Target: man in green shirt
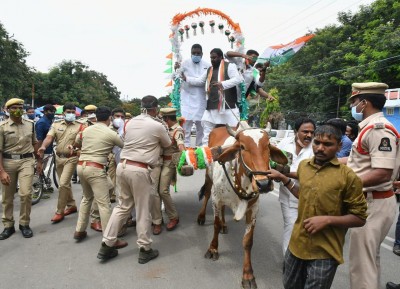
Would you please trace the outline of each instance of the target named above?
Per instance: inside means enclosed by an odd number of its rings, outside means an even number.
[[[330,288],[338,265],[343,263],[343,247],[347,228],[364,226],[367,216],[366,212],[367,206],[362,190],[362,184],[360,178],[347,166],[338,162],[335,154],[341,149],[341,139],[342,135],[340,129],[332,124],[328,124],[317,127],[312,145],[314,154],[314,158],[303,160],[300,164],[297,172],[299,185],[286,176],[274,170],[270,170],[270,178],[280,181],[289,189],[292,194],[299,198],[298,215],[291,237],[288,249],[285,256],[283,283],[285,289],[316,288]]]

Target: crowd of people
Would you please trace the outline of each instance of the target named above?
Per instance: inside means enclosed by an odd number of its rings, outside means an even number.
[[[202,47],[196,43],[191,50],[191,58],[176,66],[175,77],[182,78],[181,111],[186,123],[181,126],[177,116],[177,108],[159,108],[157,97],[149,95],[142,98],[140,115],[128,120],[126,112],[121,108],[86,106],[78,118],[75,105],[71,103],[64,103],[62,118],[55,120],[55,107],[49,103],[43,107],[43,117],[37,119],[33,108],[27,108],[24,115],[24,101],[17,98],[9,99],[5,105],[7,119],[0,123],[0,177],[3,191],[2,198],[4,231],[0,234],[0,240],[6,240],[15,233],[13,210],[14,194],[19,186],[20,206],[19,228],[24,238],[33,237],[30,221],[32,185],[35,166],[39,174],[46,166],[43,159],[55,152],[59,188],[58,203],[50,222],[56,224],[63,221],[65,217],[78,212],[78,219],[73,237],[78,243],[87,237],[87,227],[102,232],[103,237],[97,257],[105,261],[118,255],[118,250],[129,245],[121,237],[129,226],[136,226],[139,264],[144,264],[157,257],[160,252],[152,247],[151,233],[158,236],[163,230],[162,202],[168,219],[166,231],[173,231],[179,225],[179,213],[170,194],[170,187],[176,180],[176,165],[173,161],[173,154],[181,152],[191,146],[190,133],[192,125],[197,126],[196,146],[208,145],[208,134],[214,127],[227,124],[234,127],[239,123],[240,97],[239,85],[243,84],[247,94],[252,89],[269,98],[262,90],[268,63],[256,69],[257,51],[251,49],[245,54],[227,52],[225,56],[220,48],[214,48],[210,53],[211,65],[202,59]],[[355,121],[347,122],[341,119],[331,119],[318,126],[311,118],[298,118],[294,125],[295,135],[284,139],[278,144],[279,148],[294,155],[289,173],[284,174],[272,169],[268,172],[270,178],[280,182],[279,197],[284,222],[282,248],[284,261],[283,282],[285,288],[330,288],[338,265],[344,262],[343,249],[347,230],[350,236],[349,264],[350,288],[380,289],[380,246],[394,221],[397,212],[395,190],[400,191],[399,169],[400,163],[399,133],[381,112],[386,100],[384,93],[388,86],[382,82],[353,83],[349,102]],[[82,197],[78,210],[70,180],[78,181],[82,187]],[[393,253],[400,255],[400,217],[398,218]],[[388,281],[387,289],[399,289],[400,285]],[[113,210],[111,205],[117,198],[117,203]]]

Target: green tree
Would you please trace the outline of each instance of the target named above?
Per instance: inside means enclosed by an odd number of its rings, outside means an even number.
[[[31,69],[27,66],[25,58],[28,56],[28,52],[24,48],[22,44],[13,38],[5,29],[2,23],[0,23],[0,102],[3,103],[8,99],[14,97],[18,97],[27,100],[29,97],[29,93],[31,85]]]
[[[337,116],[349,119],[349,112],[347,100],[351,92],[351,83],[356,82],[376,81],[387,83],[391,88],[400,87],[400,2],[396,0],[378,0],[367,6],[361,6],[359,11],[353,14],[349,12],[342,12],[338,14],[339,25],[330,25],[312,32],[317,35],[288,62],[280,66],[274,67],[273,71],[267,76],[267,84],[265,89],[278,88],[281,108],[287,120],[301,116],[307,116],[317,121],[324,120]]]
[[[109,81],[105,75],[99,72],[92,70],[87,66],[78,61],[65,61],[50,69],[49,73],[36,73],[34,77],[36,101],[36,105],[40,106],[47,103],[62,104],[68,102],[72,102],[81,107],[91,104],[98,106],[107,106],[113,108],[121,105],[120,93],[114,85]]]

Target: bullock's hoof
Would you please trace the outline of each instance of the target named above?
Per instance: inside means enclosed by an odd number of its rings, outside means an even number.
[[[217,250],[210,250],[210,249],[206,252],[205,257],[205,258],[209,259],[213,259],[211,260],[215,261],[219,259],[219,254]]]
[[[242,279],[242,289],[257,289],[257,284],[256,286],[255,278],[248,280],[246,280]]]
[[[228,232],[228,228],[225,224],[224,226],[222,226],[220,230],[220,234],[227,234]]]
[[[205,218],[199,217],[198,216],[197,221],[198,225],[204,225],[205,223]]]

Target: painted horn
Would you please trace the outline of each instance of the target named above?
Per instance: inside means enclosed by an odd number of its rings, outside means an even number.
[[[230,135],[234,137],[236,137],[236,132],[234,131],[233,130],[227,123],[226,126],[227,131],[229,134]]]

